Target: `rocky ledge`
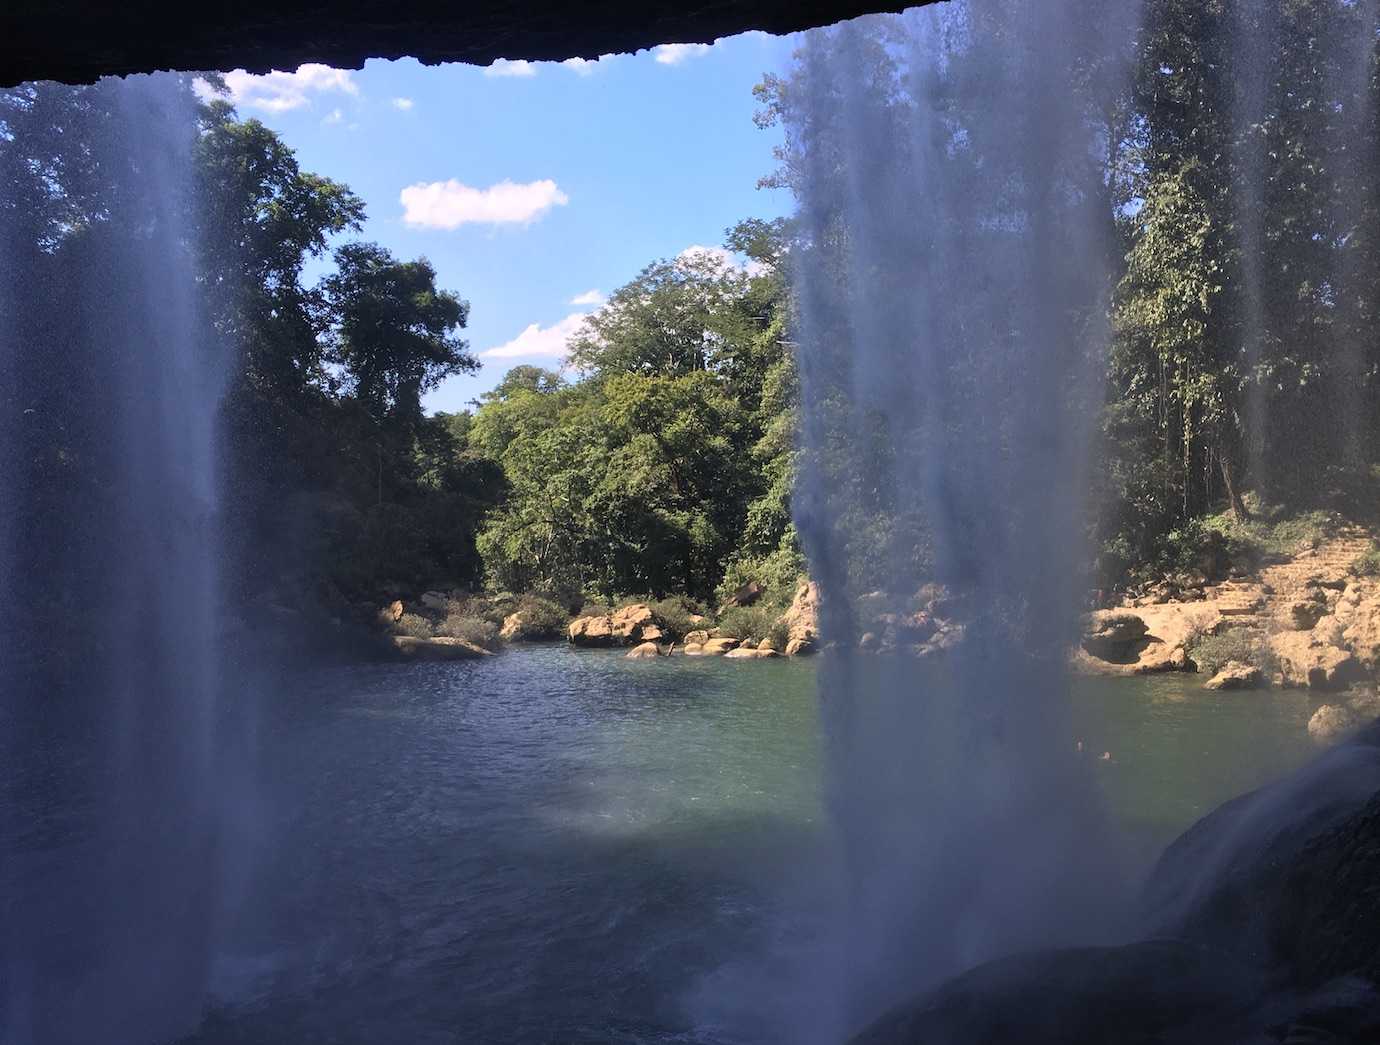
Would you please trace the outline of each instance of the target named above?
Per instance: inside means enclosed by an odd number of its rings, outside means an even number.
[[[1213,583],[1201,576],[1170,588],[1167,584],[1121,605],[1089,614],[1085,619],[1082,640],[1070,657],[1075,670],[1090,674],[1135,675],[1167,671],[1198,671],[1194,650],[1209,638],[1228,641],[1253,655],[1214,673],[1210,688],[1246,688],[1271,685],[1339,692],[1374,679],[1380,664],[1380,578],[1351,576],[1350,565],[1371,546],[1370,536],[1357,531],[1348,531],[1248,575]]]

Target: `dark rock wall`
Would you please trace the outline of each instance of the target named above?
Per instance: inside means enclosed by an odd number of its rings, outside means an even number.
[[[102,75],[163,70],[293,69],[306,61],[355,68],[369,58],[415,57],[427,64],[453,60],[487,65],[496,58],[543,60],[629,51],[669,42],[705,42],[752,29],[783,33],[828,24],[863,14],[932,2],[883,0],[609,0],[588,4],[549,0],[489,0],[483,3],[437,0],[385,3],[378,0],[240,0],[236,2],[189,3],[166,0],[9,0],[0,7],[0,86],[41,79],[86,83]]]

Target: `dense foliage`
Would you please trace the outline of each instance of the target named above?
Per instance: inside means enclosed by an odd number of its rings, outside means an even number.
[[[1051,64],[1038,33],[1063,31],[1012,0],[963,7],[945,35],[920,30],[917,17],[874,18],[810,36],[792,68],[758,87],[762,122],[787,128],[774,183],[809,191],[810,206],[791,222],[745,221],[728,232],[725,248],[653,262],[587,321],[561,371],[517,366],[468,413],[425,416],[421,399],[445,376],[479,367],[461,336],[469,305],[437,284],[433,267],[358,240],[365,206],[345,185],[304,170],[278,134],[180,79],[177,111],[196,176],[195,190],[159,209],[139,161],[111,134],[128,87],[31,85],[0,92],[0,174],[9,186],[0,218],[11,348],[4,387],[7,439],[36,513],[73,520],[71,540],[33,545],[56,578],[105,503],[115,503],[99,440],[63,405],[103,395],[114,359],[90,300],[74,303],[73,286],[136,295],[104,262],[155,222],[177,221],[184,257],[205,293],[206,350],[225,362],[222,413],[235,592],[246,604],[304,590],[335,606],[436,586],[542,593],[565,608],[632,595],[717,601],[750,580],[781,602],[804,568],[791,510],[807,524],[829,499],[847,561],[814,565],[859,592],[924,573],[934,551],[933,506],[974,522],[951,530],[950,561],[979,574],[988,548],[1053,523],[980,507],[1002,496],[923,460],[983,461],[983,478],[1013,485],[1025,481],[1011,436],[1032,411],[1097,419],[1088,532],[1098,551],[1093,587],[1194,563],[1204,542],[1279,536],[1279,519],[1322,507],[1359,511],[1380,437],[1376,400],[1380,290],[1380,97],[1372,6],[1337,0],[1147,0],[1138,34],[1094,0]],[[1038,136],[995,132],[983,115],[1015,88],[1063,114]],[[1034,336],[1060,357],[994,391],[978,378]],[[809,439],[825,491],[796,490],[801,377],[810,387]],[[977,259],[996,256],[1040,274],[1036,282],[967,286]],[[850,162],[889,187],[887,213],[854,205]],[[803,314],[831,346],[805,376],[792,349]],[[888,345],[887,365],[860,371],[848,348],[860,336]],[[928,135],[905,150],[870,150],[867,144],[916,126],[920,112]],[[869,268],[852,264],[846,246],[861,236],[885,246]],[[861,77],[819,77],[842,54]],[[787,273],[827,273],[822,285],[788,284]],[[929,474],[930,483],[896,484],[900,474]],[[1076,254],[1087,266],[1041,264]],[[1092,377],[1056,386],[1049,374]],[[1035,156],[1046,180],[1026,178]]]
[[[864,591],[887,583],[887,563],[915,562],[906,579],[929,569],[938,511],[948,528],[944,561],[966,576],[981,576],[983,555],[1018,534],[1040,534],[1040,518],[1022,518],[1023,429],[1033,402],[1053,416],[1100,416],[1087,529],[1098,554],[1088,586],[1105,587],[1194,561],[1203,540],[1252,534],[1253,504],[1290,515],[1322,507],[1354,515],[1373,511],[1380,418],[1376,403],[1380,236],[1376,175],[1380,136],[1374,7],[1336,0],[1147,0],[1138,32],[1115,3],[1069,4],[1067,24],[1025,3],[992,0],[853,23],[809,37],[790,70],[761,84],[762,121],[787,131],[774,182],[795,189],[803,205],[797,249],[821,277],[794,288],[818,341],[810,400],[821,492],[849,533],[844,582]],[[849,346],[859,337],[894,354],[896,366],[869,373]],[[984,491],[936,462],[983,460]],[[1006,366],[1035,341],[1046,366]],[[1016,383],[988,380],[992,373],[1020,373]],[[929,482],[897,484],[895,476],[932,476]],[[931,388],[906,387],[918,369]],[[859,207],[858,184],[874,196]]]

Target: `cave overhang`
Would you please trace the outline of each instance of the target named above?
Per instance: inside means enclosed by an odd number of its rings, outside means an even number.
[[[166,70],[291,70],[308,61],[356,69],[367,59],[413,57],[427,64],[455,61],[486,65],[498,59],[556,60],[638,50],[664,43],[703,43],[753,29],[779,34],[825,25],[868,13],[892,11],[932,0],[901,4],[875,0],[613,0],[586,4],[546,0],[496,0],[482,4],[451,0],[238,0],[232,3],[194,3],[148,0],[112,4],[111,0],[9,0],[0,11],[0,86],[41,79],[84,84],[102,76]]]

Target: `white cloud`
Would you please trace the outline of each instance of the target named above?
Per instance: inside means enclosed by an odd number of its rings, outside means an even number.
[[[517,60],[497,59],[483,70],[484,76],[497,77],[531,77],[537,75],[537,68],[532,62],[525,60]]]
[[[344,118],[343,112],[340,108],[336,108],[327,116],[322,121],[323,125],[337,125],[343,122]]]
[[[765,266],[754,260],[741,261],[737,255],[722,247],[711,247],[695,244],[686,248],[677,255],[677,260],[693,261],[699,259],[708,260],[720,266],[739,270],[750,276],[756,276],[765,271]]]
[[[604,54],[593,60],[577,57],[564,60],[559,63],[582,77],[592,75],[600,65],[612,60],[616,56],[612,54]]]
[[[568,304],[579,306],[600,306],[604,304],[606,299],[602,292],[597,289],[592,289],[573,297]]]
[[[564,358],[568,351],[568,344],[588,317],[588,313],[573,313],[551,326],[544,327],[537,323],[531,324],[510,341],[482,352],[481,356],[487,358],[539,357],[558,359]]]
[[[688,59],[702,56],[710,51],[710,45],[702,43],[676,43],[657,46],[653,50],[656,63],[668,65],[677,65]]]
[[[350,95],[358,95],[358,87],[354,82],[350,71],[313,63],[301,65],[296,72],[273,71],[263,75],[250,74],[242,69],[227,73],[224,78],[232,100],[236,105],[268,112],[282,112],[310,105],[310,95],[338,92]]]
[[[530,224],[553,207],[566,205],[570,199],[553,180],[547,179],[520,184],[505,180],[485,189],[470,187],[454,179],[442,182],[418,183],[404,188],[400,194],[406,225],[452,230],[463,224]]]
[[[391,100],[391,105],[396,109],[402,111],[409,111],[414,107],[414,103],[413,99],[406,97],[396,97]]]

